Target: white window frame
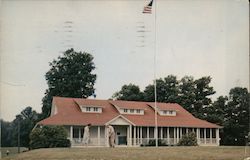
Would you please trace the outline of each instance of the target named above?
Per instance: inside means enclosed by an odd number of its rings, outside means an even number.
[[[140,114],[141,110],[140,109],[136,109],[136,113]]]

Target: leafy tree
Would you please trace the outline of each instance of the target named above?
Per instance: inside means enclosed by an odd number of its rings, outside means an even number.
[[[130,85],[123,85],[120,91],[115,93],[112,97],[114,99],[120,100],[137,101],[142,101],[143,99],[143,94],[140,90],[139,86],[132,84],[128,84]]]
[[[22,113],[15,116],[17,117],[13,120],[12,125],[12,131],[11,135],[12,139],[12,146],[17,146],[18,142],[18,124],[20,128],[20,146],[27,147],[29,147],[29,143],[30,139],[29,140],[29,135],[31,131],[35,125],[38,119],[38,115],[35,110],[34,112],[31,107],[27,107],[21,112]]]
[[[70,146],[70,142],[67,138],[67,131],[61,126],[45,126],[41,128],[37,128],[32,131],[30,135],[30,145],[31,149],[44,148],[64,147],[68,147]]]
[[[176,77],[177,76],[169,75],[163,79],[161,78],[156,80],[157,96],[157,101],[159,102],[163,102],[178,103],[179,101],[179,95],[178,97],[179,92],[178,81]],[[144,91],[144,97],[145,101],[151,101],[151,102],[155,101],[154,90],[154,85],[151,84],[147,86]]]
[[[209,106],[212,102],[211,98],[209,96],[213,95],[216,92],[212,89],[214,88],[210,86],[209,85],[211,81],[211,77],[207,76],[209,77],[203,77],[194,81],[195,87],[195,92],[194,90],[195,98],[193,106],[193,111],[191,112],[194,116],[198,118],[205,119],[206,117],[205,108]]]
[[[224,126],[222,139],[221,143],[223,144],[232,145],[245,145],[245,138],[248,134],[249,116],[249,105],[250,95],[247,90],[246,88],[234,87],[236,88],[231,89],[229,93],[229,98],[227,106],[225,109],[225,119],[223,125]]]
[[[180,91],[179,95],[180,99],[180,105],[184,107],[185,109],[191,113],[195,112],[194,111],[194,105],[196,96],[195,91],[195,87],[194,78],[191,76],[186,76],[182,78],[179,83],[179,87]]]
[[[206,115],[207,113],[206,119],[207,121],[218,124],[219,125],[223,125],[223,124],[225,120],[225,116],[226,112],[225,111],[227,107],[228,96],[227,98],[227,96],[223,97],[225,96],[219,96],[216,101],[215,100],[211,106],[206,108]]]
[[[3,121],[5,120],[0,120],[1,126],[1,146],[4,147],[12,147],[11,143],[12,145],[12,143],[11,140],[12,142],[12,137],[10,136],[12,132],[11,123],[9,122]]]
[[[31,131],[35,125],[38,119],[38,114],[30,107],[26,107],[20,114],[16,115],[16,118],[11,122],[6,122],[2,120],[1,119],[2,126],[1,127],[2,134],[1,138],[2,146],[6,147],[10,147],[17,146],[18,144],[18,125],[20,128],[20,146],[25,147],[29,147],[29,135]]]
[[[91,73],[95,68],[93,61],[93,57],[91,54],[84,52],[77,52],[72,49],[69,49],[63,53],[63,56],[59,56],[58,59],[54,60],[50,63],[50,69],[45,76],[47,81],[48,87],[42,100],[43,104],[41,118],[45,118],[50,115],[51,105],[53,96],[71,97],[80,98],[86,98],[94,94],[94,84],[96,80],[96,74]]]

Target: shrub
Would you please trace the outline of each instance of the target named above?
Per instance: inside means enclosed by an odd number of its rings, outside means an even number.
[[[144,145],[147,146],[155,146],[156,145],[156,141],[154,138],[153,140],[149,140],[148,144]],[[167,144],[163,141],[160,139],[158,139],[158,146],[167,146]]]
[[[67,132],[64,127],[58,126],[45,126],[41,128],[37,128],[32,131],[30,135],[30,148],[32,149],[45,148],[64,147],[70,147],[70,142],[67,138]]]
[[[197,143],[196,134],[193,132],[191,132],[185,135],[183,135],[178,144],[180,146],[197,146],[198,144]]]

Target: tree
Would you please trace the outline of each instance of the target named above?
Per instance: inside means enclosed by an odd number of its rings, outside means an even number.
[[[179,92],[178,81],[176,76],[170,75],[163,79],[161,78],[156,80],[157,96],[157,101],[159,102],[174,103],[178,103],[179,101],[179,95],[178,97]],[[144,97],[145,101],[149,101],[151,102],[155,101],[154,90],[154,85],[151,84],[147,86],[144,91]]]
[[[11,139],[12,137],[10,136],[12,132],[11,123],[9,122],[3,121],[5,120],[0,120],[1,126],[1,146],[4,147],[12,147],[11,143],[12,139]]]
[[[61,126],[45,126],[41,128],[37,128],[32,131],[30,135],[30,145],[31,149],[45,148],[64,147],[68,147],[70,146],[70,142],[67,138],[67,131]]]
[[[143,99],[143,94],[140,90],[139,86],[135,85],[130,83],[129,85],[123,85],[120,91],[115,93],[116,94],[113,94],[112,98],[115,99],[120,100],[137,101],[142,101]]]
[[[20,114],[16,115],[16,118],[11,122],[6,122],[2,120],[1,119],[2,129],[1,127],[2,134],[1,138],[2,146],[6,147],[10,147],[17,146],[18,144],[18,134],[20,134],[20,146],[25,147],[29,147],[29,135],[31,131],[37,122],[38,118],[38,114],[30,107],[26,107]],[[20,127],[20,133],[18,133],[18,127]]]
[[[205,108],[210,106],[212,102],[211,98],[209,96],[213,95],[216,92],[212,89],[214,88],[210,86],[209,85],[211,81],[211,77],[209,76],[207,77],[203,77],[194,81],[195,87],[194,93],[195,95],[195,100],[193,106],[193,111],[191,112],[194,116],[198,118],[205,119],[207,114],[205,112]]]
[[[219,96],[216,101],[213,102],[211,106],[206,108],[206,115],[207,113],[206,119],[207,121],[218,124],[219,125],[223,125],[223,124],[225,120],[225,116],[226,112],[225,111],[227,107],[227,105],[228,97],[226,96]]]
[[[245,138],[248,134],[249,116],[249,105],[250,95],[247,90],[246,88],[234,87],[236,88],[231,89],[229,93],[229,98],[227,106],[225,109],[225,119],[223,125],[224,126],[222,139],[221,143],[223,144],[230,145],[245,145]]]
[[[63,53],[63,56],[59,56],[58,59],[54,60],[50,63],[50,70],[46,73],[45,77],[47,81],[48,87],[42,100],[43,104],[41,118],[45,118],[50,115],[51,105],[53,96],[71,97],[78,98],[86,98],[94,94],[94,84],[96,80],[96,74],[91,73],[95,68],[93,61],[93,57],[91,54],[84,52],[77,52],[72,49],[69,49]]]
[[[195,112],[194,111],[194,106],[196,95],[195,91],[195,87],[194,78],[191,76],[185,76],[180,80],[179,84],[180,94],[179,92],[180,101],[180,105],[184,107],[185,109],[191,113]]]
[[[17,146],[18,142],[18,124],[20,128],[20,138],[21,136],[20,142],[20,146],[25,147],[29,147],[29,143],[30,139],[29,140],[29,135],[31,131],[37,122],[38,118],[38,114],[30,107],[26,107],[21,113],[21,114],[16,115],[16,117],[11,124],[12,124],[12,131],[11,135],[12,139],[11,144],[12,142],[12,146]]]

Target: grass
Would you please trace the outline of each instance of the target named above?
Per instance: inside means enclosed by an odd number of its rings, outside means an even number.
[[[58,159],[62,160],[66,160],[70,159],[71,160],[75,159],[88,160],[166,160],[164,159],[171,160],[244,160],[245,148],[243,147],[228,147],[224,146],[222,147],[158,147],[160,148],[151,147],[125,148],[127,147],[121,148],[122,147],[116,148],[65,148],[43,149],[39,149],[26,152],[16,155],[14,155],[3,158],[3,160],[16,160],[47,159],[54,160]],[[247,149],[247,156],[250,157],[250,146]]]
[[[7,155],[6,156],[6,151],[9,150],[9,156],[13,156],[17,154],[18,152],[18,147],[1,147],[1,153],[2,157],[6,157]],[[20,152],[22,152],[28,149],[24,147],[20,147]]]

